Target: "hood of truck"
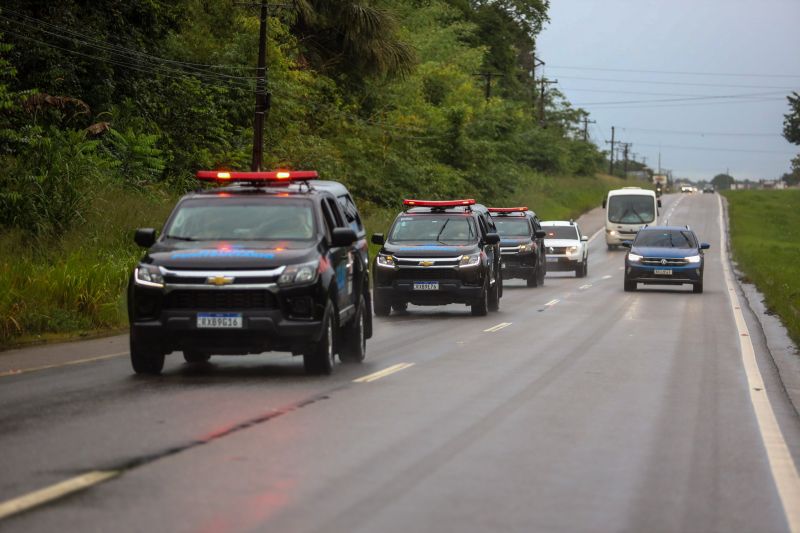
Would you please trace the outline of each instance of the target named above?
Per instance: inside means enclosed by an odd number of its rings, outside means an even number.
[[[316,244],[280,241],[260,241],[256,243],[239,241],[205,241],[201,243],[193,242],[184,242],[156,243],[149,251],[143,262],[171,269],[200,270],[225,270],[272,269],[280,266],[308,262],[318,257]]]

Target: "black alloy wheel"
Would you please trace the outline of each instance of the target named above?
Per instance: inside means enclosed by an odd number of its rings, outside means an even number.
[[[163,368],[165,359],[165,354],[151,351],[146,349],[135,339],[133,334],[130,335],[130,354],[131,362],[134,372],[138,374],[155,375],[160,374]]]
[[[332,373],[335,360],[334,343],[334,329],[335,322],[333,305],[328,301],[323,319],[322,330],[322,334],[319,341],[312,344],[303,355],[303,361],[305,370],[307,374],[319,374],[328,375]]]
[[[355,316],[342,333],[343,338],[339,358],[343,363],[361,363],[365,359],[366,351],[366,313],[367,311],[365,297],[362,295],[359,300],[359,305]]]
[[[475,303],[471,304],[471,314],[474,316],[486,316],[489,310],[488,307],[488,289],[485,283],[479,299]]]

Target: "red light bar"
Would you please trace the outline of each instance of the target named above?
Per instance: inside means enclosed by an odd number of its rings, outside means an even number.
[[[241,172],[219,171],[196,171],[196,179],[219,181],[269,181],[286,182],[290,181],[314,179],[318,178],[318,171],[299,171],[277,170],[279,171],[257,172]]]
[[[505,208],[489,207],[488,210],[489,212],[498,213],[508,213],[523,212],[528,211],[528,207],[513,207]]]
[[[473,199],[452,200],[442,201],[418,200],[406,199],[402,202],[407,206],[416,207],[423,207],[442,208],[466,206],[471,206],[477,202]]]

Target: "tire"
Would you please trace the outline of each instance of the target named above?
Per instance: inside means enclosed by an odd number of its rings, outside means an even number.
[[[547,270],[547,265],[546,260],[541,262],[537,265],[538,267],[537,271],[538,279],[538,286],[544,286],[545,278]]]
[[[201,363],[208,362],[211,356],[210,354],[206,354],[201,352],[189,351],[184,351],[183,354],[184,360],[188,363]]]
[[[526,280],[527,284],[527,287],[532,288],[538,287],[539,283],[538,282],[538,272],[535,272],[533,275]]]
[[[608,251],[611,251],[616,250],[617,246],[616,245],[608,244],[607,243],[607,247]]]
[[[701,280],[700,282],[693,284],[693,293],[700,294],[698,293],[703,293],[703,283]]]
[[[391,304],[383,299],[384,298],[379,297],[377,293],[373,293],[373,310],[375,315],[381,317],[388,317],[391,312]]]
[[[407,311],[408,306],[408,302],[396,302],[392,304],[391,305],[391,309],[399,313]]]
[[[366,354],[366,312],[367,314],[366,302],[362,294],[359,301],[359,305],[355,316],[342,332],[342,340],[339,358],[343,363],[362,363]]]
[[[139,374],[154,375],[160,374],[163,368],[165,359],[165,354],[155,352],[148,350],[135,340],[133,334],[131,334],[130,341],[130,355],[132,367],[135,373]]]
[[[576,277],[581,278],[582,278],[586,277],[587,269],[587,265],[585,259],[579,266],[576,270]]]
[[[584,262],[583,271],[583,276],[581,277],[587,277],[588,275],[588,257],[587,257]]]
[[[635,292],[637,289],[637,283],[635,282],[629,281],[629,280],[627,276],[625,276],[624,281],[624,291],[627,292]]]
[[[313,344],[303,355],[303,360],[305,372],[310,375],[316,375],[318,374],[327,375],[331,374],[333,370],[335,354],[334,349],[334,309],[330,301],[326,307],[322,328],[322,334],[319,341]]]
[[[489,288],[487,296],[487,306],[489,311],[498,311],[500,306],[500,286],[502,282],[501,280],[496,280],[494,285]]]
[[[481,296],[474,304],[471,304],[471,314],[474,316],[486,316],[488,313],[488,289],[484,286]]]

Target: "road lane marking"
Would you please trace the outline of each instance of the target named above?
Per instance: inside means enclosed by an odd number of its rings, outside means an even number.
[[[414,366],[415,363],[399,363],[384,369],[353,380],[356,383],[368,383],[382,378]]]
[[[544,307],[550,307],[555,305],[561,301],[558,299],[554,299],[544,304]]]
[[[602,228],[598,230],[589,238],[587,242],[590,243],[602,233],[605,228]]]
[[[485,332],[495,332],[505,328],[511,325],[512,325],[512,323],[504,322],[483,330]]]
[[[130,354],[126,351],[112,354],[81,359],[62,363],[39,366],[25,369],[13,369],[0,372],[0,377],[5,377],[17,375],[25,373],[34,372],[48,369],[57,368],[76,365],[99,361]]]
[[[613,277],[610,275],[606,275],[601,278],[603,280],[611,279]]]
[[[13,499],[0,503],[0,521],[10,516],[45,504],[66,496],[89,488],[119,476],[121,472],[117,470],[110,471],[92,471],[35,491]]]
[[[585,290],[593,286],[591,285],[593,284],[586,284],[579,287],[579,290]]]
[[[790,531],[794,533],[800,533],[800,477],[778,423],[768,397],[764,390],[765,386],[757,362],[754,349],[735,288],[733,275],[730,268],[727,255],[728,244],[726,236],[722,199],[718,195],[720,235],[720,258],[722,263],[725,282],[728,288],[729,300],[739,336],[740,351],[748,383],[748,390],[776,488],[780,498]]]

